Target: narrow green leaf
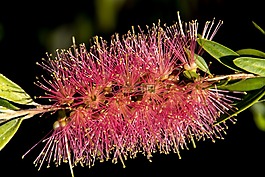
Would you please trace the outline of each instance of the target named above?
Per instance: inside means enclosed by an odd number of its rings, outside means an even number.
[[[10,110],[19,110],[19,108],[15,106],[6,100],[1,98],[0,99],[0,112],[1,114],[1,109]]]
[[[204,72],[209,74],[212,75],[210,72],[210,71],[207,64],[204,59],[200,56],[196,54],[196,56],[195,54],[196,58],[195,62],[198,68]]]
[[[252,113],[254,121],[258,129],[261,129],[259,130],[265,131],[265,103],[257,103],[255,104],[250,107],[250,110]]]
[[[0,151],[2,150],[11,139],[17,131],[19,127],[20,126],[23,119],[21,118],[17,119],[15,119],[8,122],[0,126]]]
[[[195,61],[196,64],[198,68],[206,73],[210,74],[211,75],[210,71],[207,64],[204,59],[200,56],[194,53]],[[190,50],[185,48],[185,51],[190,59],[191,56],[191,54]]]
[[[253,21],[252,22],[257,29],[263,34],[265,35],[265,31],[256,23]]]
[[[265,102],[265,96],[264,96],[258,101],[261,102]]]
[[[251,56],[265,58],[265,53],[261,51],[256,49],[247,48],[245,49],[241,49],[237,51],[236,51],[239,55],[244,56]]]
[[[232,117],[236,116],[243,111],[247,109],[256,103],[260,101],[259,100],[265,96],[265,87],[261,88],[263,89],[260,89],[248,92],[248,93],[243,100],[237,103],[236,106],[238,109],[238,110],[234,112],[229,110],[228,115],[224,114],[217,120],[216,124],[218,124],[225,121],[226,120]]]
[[[255,77],[253,78],[249,78],[241,80],[231,84],[228,84],[220,86],[217,88],[221,89],[233,91],[249,91],[259,89],[265,86],[265,77]]]
[[[233,61],[235,64],[237,66],[248,72],[262,76],[265,76],[265,59],[250,57],[239,57],[233,60]]]
[[[239,56],[239,54],[227,47],[216,42],[201,38],[200,37],[197,41],[202,48],[214,58],[220,62],[220,63],[229,68],[236,71],[240,71],[240,67],[239,69],[233,62],[233,60]]]
[[[20,104],[33,105],[35,104],[31,97],[19,86],[4,76],[5,75],[0,74],[0,98],[6,99],[6,100],[14,102]]]

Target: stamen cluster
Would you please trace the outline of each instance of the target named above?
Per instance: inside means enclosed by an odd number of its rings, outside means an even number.
[[[216,120],[223,114],[232,108],[233,99],[225,91],[214,89],[213,84],[205,79],[206,72],[202,77],[196,63],[196,55],[202,51],[196,44],[198,24],[196,20],[189,23],[182,23],[179,18],[179,22],[171,26],[154,25],[145,31],[139,27],[139,33],[135,32],[134,28],[122,37],[118,34],[113,35],[109,43],[99,37],[94,37],[89,49],[83,44],[78,46],[74,45],[68,50],[57,50],[55,57],[48,54],[46,59],[38,65],[50,73],[50,78],[44,76],[36,84],[47,92],[40,98],[49,99],[52,103],[51,109],[60,110],[65,114],[55,121],[52,134],[44,140],[46,145],[34,163],[41,165],[48,160],[48,167],[53,160],[58,165],[65,161],[69,161],[72,166],[79,164],[93,166],[96,160],[103,161],[111,159],[115,164],[119,159],[125,167],[124,161],[128,158],[135,158],[138,153],[145,154],[150,161],[153,153],[157,152],[167,154],[173,152],[178,154],[181,149],[188,148],[189,144],[201,139],[211,138],[209,139],[221,138],[225,127],[220,124],[215,125]],[[212,39],[221,23],[220,22],[212,32],[213,22],[206,22],[201,38]],[[185,77],[183,72],[188,70],[195,71],[199,77],[193,79]]]

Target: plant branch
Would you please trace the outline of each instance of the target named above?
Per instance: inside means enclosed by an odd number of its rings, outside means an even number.
[[[19,117],[23,117],[23,119],[25,119],[33,117],[34,115],[42,113],[51,111],[53,110],[51,105],[38,105],[34,108],[25,109],[17,110],[1,110],[0,115],[0,123],[7,121],[11,119]]]

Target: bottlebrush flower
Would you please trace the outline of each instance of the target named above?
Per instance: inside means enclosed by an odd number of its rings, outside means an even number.
[[[113,35],[109,43],[101,38],[95,36],[89,49],[83,44],[77,46],[73,45],[70,49],[57,51],[55,58],[50,55],[39,65],[50,74],[50,78],[44,77],[35,83],[47,93],[40,98],[49,99],[52,103],[52,109],[65,111],[67,115],[55,121],[53,133],[46,140],[46,145],[35,162],[42,166],[43,162],[48,160],[48,167],[53,160],[58,165],[63,161],[68,161],[71,167],[79,164],[93,166],[96,160],[104,161],[111,160],[115,163],[120,160],[125,168],[126,158],[135,158],[138,153],[145,154],[150,161],[153,153],[158,152],[167,154],[172,151],[179,154],[181,149],[188,148],[190,143],[202,139],[211,138],[214,142],[215,138],[221,138],[225,128],[222,124],[215,125],[216,121],[220,116],[233,108],[232,103],[236,98],[230,96],[224,91],[216,89],[213,83],[207,81],[206,76],[201,76],[197,67],[195,55],[201,54],[202,50],[196,44],[198,25],[197,21],[182,23],[179,17],[179,22],[171,26],[154,25],[146,31],[139,28],[139,33],[135,32],[134,28],[122,37],[117,34]],[[211,40],[222,23],[220,21],[212,31],[213,21],[206,23],[202,33],[202,37]],[[186,70],[195,72],[199,77],[193,78],[187,78],[183,74]]]

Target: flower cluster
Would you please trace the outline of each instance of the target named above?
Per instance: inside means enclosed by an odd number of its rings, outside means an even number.
[[[209,138],[213,140],[217,138],[222,138],[225,127],[220,124],[215,125],[217,119],[229,110],[233,109],[232,104],[235,98],[228,95],[226,91],[218,90],[212,82],[207,81],[208,72],[201,72],[196,63],[197,55],[201,54],[202,50],[196,43],[198,27],[198,22],[194,21],[187,23],[182,23],[179,17],[178,23],[171,26],[163,26],[159,23],[147,28],[147,31],[140,29],[137,34],[134,28],[126,34],[121,36],[117,34],[113,35],[109,42],[97,36],[93,38],[90,48],[86,48],[85,44],[73,45],[70,49],[57,51],[55,57],[49,55],[39,65],[50,74],[50,78],[44,77],[35,83],[47,93],[40,98],[49,99],[52,103],[51,110],[61,110],[64,114],[54,122],[52,135],[43,140],[47,144],[34,162],[41,167],[45,161],[59,165],[63,162],[68,161],[72,167],[78,164],[83,165],[93,166],[96,160],[102,161],[111,160],[115,163],[119,160],[125,167],[125,159],[130,158],[135,158],[138,153],[144,154],[149,160],[155,152],[167,154],[171,152],[179,153],[181,149],[188,148],[189,144],[201,139]],[[214,20],[206,24],[200,37],[211,40],[223,22],[219,22],[214,28]],[[187,73],[191,73],[192,77],[188,77]]]

